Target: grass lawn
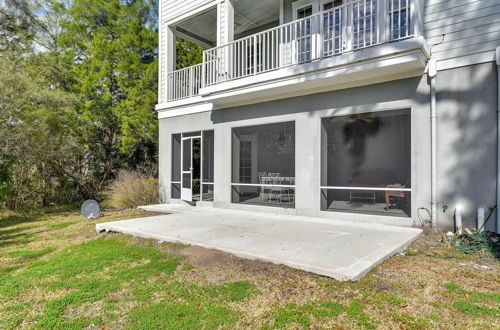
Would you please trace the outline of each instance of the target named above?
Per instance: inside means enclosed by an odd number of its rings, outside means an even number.
[[[0,328],[87,328],[174,329],[211,328],[334,328],[338,329],[371,328],[409,329],[436,328],[498,329],[500,325],[500,262],[487,256],[470,256],[455,251],[432,235],[425,235],[404,252],[384,262],[360,282],[341,282],[281,266],[240,259],[221,252],[134,238],[119,234],[100,235],[95,232],[95,223],[146,216],[146,212],[136,211],[106,213],[101,219],[90,221],[81,217],[75,211],[54,210],[21,214],[5,213],[0,216]]]

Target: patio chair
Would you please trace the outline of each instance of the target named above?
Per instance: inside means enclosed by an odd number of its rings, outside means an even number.
[[[271,195],[271,187],[267,186],[263,186],[262,188],[261,186],[260,201],[263,203],[267,202],[270,199]],[[261,180],[261,184],[266,185],[272,184],[272,179],[268,177],[262,177]]]
[[[405,191],[385,191],[385,199],[386,205],[385,210],[388,211],[389,209],[394,203],[391,203],[391,201],[394,202],[394,199],[406,198],[407,194]],[[405,185],[397,184],[393,184],[391,185],[387,185],[387,188],[401,188],[403,189],[407,187]]]
[[[267,177],[268,176],[267,172],[258,172],[258,176],[259,184],[262,184],[262,179],[263,177]]]
[[[265,172],[258,172],[258,183],[260,184],[264,184],[263,179],[263,178],[267,177],[267,173]],[[259,199],[262,203],[264,200],[264,187],[259,187],[260,192],[259,193]]]
[[[281,197],[283,190],[283,188],[278,186],[282,184],[282,178],[280,177],[271,177],[271,184],[273,184],[273,186],[269,188],[271,188],[271,193],[270,191],[271,197],[270,199],[281,203]]]
[[[294,203],[294,198],[295,194],[294,192],[294,188],[290,187],[283,187],[281,192],[280,201],[281,203],[285,202],[291,205]],[[294,185],[295,178],[291,177],[286,177],[280,182],[284,185]]]

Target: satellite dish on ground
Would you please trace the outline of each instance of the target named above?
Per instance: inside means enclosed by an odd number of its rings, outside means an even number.
[[[96,218],[100,215],[101,210],[98,202],[94,200],[87,200],[82,204],[81,209],[81,215],[89,219]]]

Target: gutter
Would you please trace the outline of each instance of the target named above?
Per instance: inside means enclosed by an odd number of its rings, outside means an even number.
[[[436,231],[437,219],[437,117],[436,94],[436,87],[437,65],[435,60],[429,60],[429,66],[428,73],[430,80],[430,86],[431,98],[430,102],[431,114],[431,214],[432,226]]]

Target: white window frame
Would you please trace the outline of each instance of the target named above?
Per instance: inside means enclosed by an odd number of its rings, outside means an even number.
[[[203,198],[203,185],[209,185],[214,186],[214,182],[203,182],[203,150],[204,132],[209,131],[215,131],[212,129],[206,129],[206,130],[183,132],[184,133],[177,133],[171,134],[172,139],[174,135],[181,135],[181,150],[179,159],[180,163],[181,175],[181,181],[170,181],[170,184],[179,184],[181,191],[181,198],[176,199],[172,198],[170,199],[177,200],[182,200],[182,189],[183,172],[188,172],[183,170],[183,154],[184,150],[183,141],[191,138],[191,151],[193,148],[192,143],[194,139],[200,139],[200,193],[199,200],[200,202],[204,201]],[[185,134],[189,134],[193,132],[200,132],[200,134],[198,135],[185,136]],[[193,188],[192,181],[192,168],[191,171],[191,193]],[[192,194],[191,197],[192,200]]]
[[[416,9],[414,5],[412,0],[400,0],[398,9],[392,8],[393,0],[389,0],[387,4],[386,12],[388,17],[388,25],[389,35],[388,40],[395,41],[407,38],[413,35],[412,28],[414,28],[414,24],[412,24],[412,19],[413,11]],[[406,17],[405,21],[406,29],[406,36],[400,36],[402,28],[400,24],[402,8],[406,9]],[[398,38],[393,38],[394,27],[393,23],[393,15],[398,14],[398,32],[399,30]],[[406,3],[404,7],[401,7],[402,2]]]
[[[348,20],[347,7],[343,7],[346,9],[342,9],[341,33],[341,37],[340,50],[338,54],[343,53],[346,49],[346,44],[348,29]],[[324,17],[321,17],[320,22],[320,32],[319,36],[320,48],[320,55],[322,58],[325,57],[325,52],[323,47],[324,43],[323,27]],[[336,0],[320,0],[319,5],[319,12],[325,11],[324,8],[325,4],[330,3],[334,3]],[[342,0],[342,5],[348,4],[348,0]],[[332,41],[333,45],[332,49],[335,49],[335,37]],[[328,55],[327,58],[336,54],[335,50],[334,50],[332,55]]]
[[[231,160],[231,182],[230,184],[231,190],[235,187],[250,187],[271,188],[275,187],[284,188],[290,188],[294,190],[294,202],[292,208],[295,209],[296,207],[295,201],[296,195],[296,179],[293,185],[275,184],[266,184],[242,183],[238,183],[234,182],[234,169],[233,158]],[[235,126],[231,128],[231,143],[232,146],[233,141],[233,130],[239,128],[243,128],[251,126],[259,126],[271,124],[280,124],[290,122],[294,122],[294,130],[296,135],[296,130],[297,120],[279,120],[277,121],[272,121],[268,122],[264,121],[252,124],[239,126]],[[249,138],[250,134],[245,134],[241,136],[243,136],[245,141],[257,142],[257,139]],[[240,148],[239,144],[235,151],[231,145],[231,159],[232,158],[234,157],[234,152],[239,153]],[[280,207],[280,205],[273,205],[271,204],[267,205],[250,205],[257,207]],[[239,173],[239,158],[238,156],[237,161],[238,175]],[[257,164],[255,164],[255,171],[257,174]],[[242,204],[231,201],[231,204]],[[296,154],[296,142],[294,152]],[[295,170],[295,179],[297,174]],[[252,158],[252,162],[254,161]]]
[[[311,6],[312,10],[311,17],[317,14],[321,11],[320,6],[320,0],[313,0],[315,1],[307,0],[299,0],[292,3],[293,15],[292,17],[294,21],[298,20],[297,12],[301,9]],[[318,47],[321,37],[320,38],[321,33],[311,33],[311,59],[317,59],[320,51],[321,47]],[[298,39],[293,44],[292,50],[292,54],[295,54],[297,57],[296,64],[301,63],[299,60],[298,45]],[[317,31],[316,32],[320,29],[316,25],[315,19],[311,19],[311,32]]]

